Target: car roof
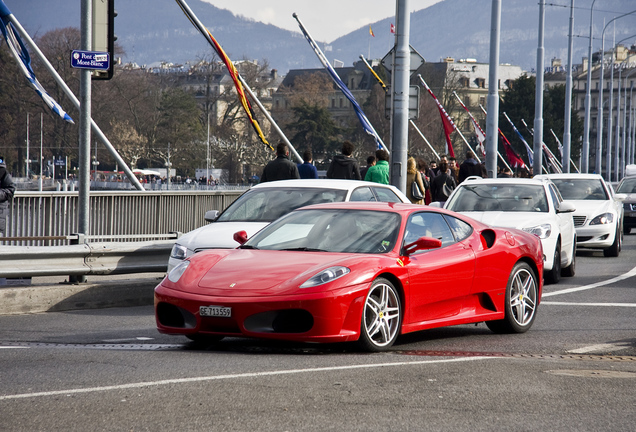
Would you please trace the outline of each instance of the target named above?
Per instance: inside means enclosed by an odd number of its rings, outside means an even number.
[[[554,173],[550,174],[543,174],[535,176],[534,178],[562,179],[599,179],[603,180],[603,178],[600,174],[588,173]]]
[[[522,185],[520,184],[529,185],[542,185],[550,179],[534,178],[489,178],[473,177],[469,177],[463,181],[460,185],[461,186],[467,185],[471,183],[476,184],[509,184],[516,185],[514,184]]]
[[[281,180],[262,183],[253,186],[253,189],[270,188],[296,187],[305,188],[313,188],[317,187],[344,190],[350,190],[363,185],[378,187],[388,187],[393,188],[393,186],[376,183],[356,180],[336,179],[293,179],[289,180]]]

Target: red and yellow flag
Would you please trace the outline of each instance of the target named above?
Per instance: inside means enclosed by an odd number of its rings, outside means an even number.
[[[370,25],[369,28],[369,33],[372,37],[376,37],[375,36],[371,27]]]

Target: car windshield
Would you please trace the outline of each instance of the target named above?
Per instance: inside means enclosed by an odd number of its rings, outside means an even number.
[[[564,200],[608,200],[609,197],[600,179],[552,179],[552,180],[559,190]]]
[[[276,250],[289,250],[372,254],[384,253],[392,250],[396,243],[400,225],[400,215],[391,212],[362,210],[316,209],[300,210],[289,214],[260,231],[240,248],[246,248]]]
[[[263,188],[261,189],[252,189],[242,195],[227,208],[218,218],[218,222],[240,221],[245,222],[270,222],[298,208],[312,204],[338,202],[345,201],[347,190],[320,188]]]
[[[626,179],[620,184],[617,190],[617,193],[623,193],[627,194],[636,193],[636,177],[633,178],[627,179]]]
[[[518,212],[548,212],[549,210],[544,187],[540,185],[516,184],[469,184],[460,186],[460,187],[446,207],[451,210],[458,212],[474,212],[495,211]]]

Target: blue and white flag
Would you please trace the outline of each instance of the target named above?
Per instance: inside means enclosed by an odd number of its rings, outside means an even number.
[[[74,123],[72,119],[62,108],[46,91],[36,78],[31,65],[31,59],[25,45],[22,41],[11,20],[15,19],[5,4],[3,0],[0,0],[0,28],[9,48],[16,60],[20,68],[33,88],[40,96],[53,112],[68,122]]]
[[[374,137],[379,149],[388,150],[360,107],[355,98],[351,92],[337,74],[313,39],[306,30],[297,15],[294,12],[293,16],[297,21],[301,30],[320,61],[326,69],[336,85],[352,104],[354,109],[365,132]]]
[[[527,153],[529,164],[531,166],[533,166],[533,151],[532,149],[522,135],[514,124],[510,119],[504,111],[504,115],[519,138],[523,143],[525,146]]]

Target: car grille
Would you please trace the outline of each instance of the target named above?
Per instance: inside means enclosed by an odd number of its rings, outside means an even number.
[[[586,221],[586,216],[573,216],[574,225],[575,227],[579,227],[584,225]]]

